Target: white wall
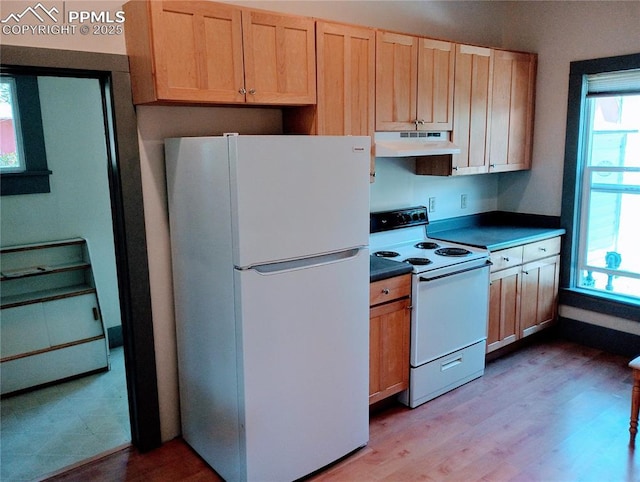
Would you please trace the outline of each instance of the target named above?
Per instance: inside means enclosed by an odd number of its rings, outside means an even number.
[[[307,15],[481,45],[535,51],[539,53],[533,168],[530,172],[455,178],[418,177],[409,174],[406,164],[383,160],[378,165],[378,180],[372,188],[372,207],[385,208],[406,203],[423,203],[425,198],[435,195],[438,203],[431,219],[479,212],[496,208],[552,215],[559,215],[569,61],[640,51],[639,2],[620,2],[600,1],[576,2],[396,1],[244,1],[236,3],[266,9]],[[142,169],[158,371],[162,434],[165,440],[177,434],[179,429],[174,339],[164,184],[160,140],[164,135],[193,134],[204,131],[235,130],[246,132],[261,128],[279,129],[279,120],[272,117],[274,111],[254,109],[239,114],[239,118],[226,119],[231,111],[213,108],[165,108],[149,107],[138,109]],[[2,43],[125,54],[124,38],[118,37],[96,39],[80,38],[3,38]],[[459,211],[459,195],[468,190],[469,204],[467,211]],[[119,8],[121,1],[106,2],[111,9]],[[5,12],[10,3],[3,0],[0,11]],[[89,5],[88,1],[73,3]]]
[[[560,216],[564,157],[569,67],[571,61],[582,60],[636,53],[640,52],[640,2],[636,1],[550,1],[526,2],[511,2],[504,28],[504,43],[512,48],[538,53],[538,63],[532,168],[530,172],[509,173],[501,174],[499,186],[499,207],[504,210]]]
[[[1,244],[6,246],[81,237],[87,239],[103,318],[107,327],[119,326],[121,322],[113,237],[109,187],[107,175],[108,163],[105,140],[100,87],[97,79],[52,77],[40,77],[38,82],[48,167],[52,172],[50,179],[51,193],[3,196],[0,202]]]
[[[371,212],[420,205],[428,206],[428,199],[435,196],[435,210],[428,214],[431,221],[497,210],[498,188],[498,176],[494,174],[479,176],[440,177],[434,176],[421,176],[415,175],[415,158],[378,158],[376,162],[376,182],[370,185]],[[467,208],[462,210],[460,199],[462,194],[467,194]]]

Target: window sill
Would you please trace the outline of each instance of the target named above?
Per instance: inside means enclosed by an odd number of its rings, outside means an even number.
[[[32,170],[21,172],[8,172],[0,174],[0,195],[20,195],[25,194],[50,193],[50,187],[49,176],[53,173],[49,170],[37,171]]]
[[[559,299],[560,304],[583,309],[599,313],[640,322],[640,302],[634,301],[628,298],[617,295],[602,293],[596,293],[590,290],[586,290],[578,288],[561,288]]]

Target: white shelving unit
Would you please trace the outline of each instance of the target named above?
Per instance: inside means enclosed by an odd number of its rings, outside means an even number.
[[[2,395],[90,372],[109,369],[109,353],[105,327],[100,312],[88,247],[85,239],[77,238],[66,240],[0,248],[0,283],[0,382]]]

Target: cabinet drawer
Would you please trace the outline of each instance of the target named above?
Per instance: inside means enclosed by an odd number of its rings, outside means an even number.
[[[490,255],[493,265],[491,269],[492,272],[515,266],[522,264],[523,254],[523,250],[522,246],[515,247],[496,251]]]
[[[387,279],[374,282],[370,284],[370,306],[375,305],[403,297],[410,296],[411,290],[411,275],[404,275],[402,276],[398,276]]]
[[[523,262],[528,262],[537,259],[539,259],[558,254],[560,253],[560,244],[561,242],[560,237],[556,237],[550,239],[528,244],[524,246]]]

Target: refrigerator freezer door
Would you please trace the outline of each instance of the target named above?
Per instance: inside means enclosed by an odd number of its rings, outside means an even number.
[[[232,208],[235,243],[234,250],[234,265],[243,267],[343,250],[347,248],[368,245],[369,175],[370,137],[295,136],[233,136],[229,138]]]
[[[254,270],[236,270],[236,283],[240,297],[236,305],[241,325],[242,367],[241,393],[244,409],[241,418],[244,427],[247,468],[247,480],[294,480],[320,468],[364,445],[368,440],[368,285],[369,252],[363,248],[350,257],[306,267],[291,267],[283,271],[261,272]]]

